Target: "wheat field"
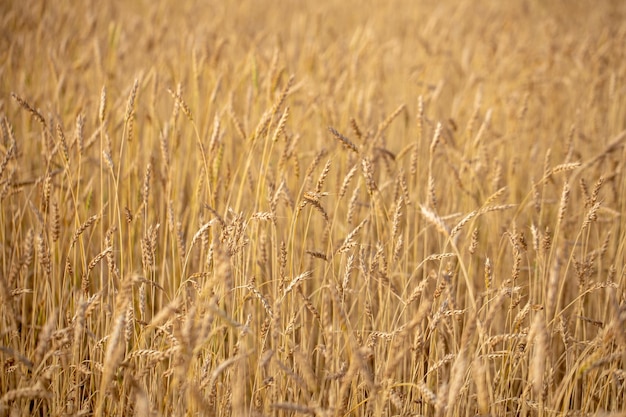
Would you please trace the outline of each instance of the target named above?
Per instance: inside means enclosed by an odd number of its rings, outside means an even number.
[[[7,0],[0,7],[0,416],[625,416],[626,409],[626,3],[620,0],[298,1],[60,1]]]

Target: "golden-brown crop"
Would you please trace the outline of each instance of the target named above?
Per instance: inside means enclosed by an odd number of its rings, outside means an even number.
[[[283,2],[258,1],[94,2],[7,0],[0,7],[0,415],[56,416],[292,416],[476,416],[625,415],[626,403],[626,2],[516,0]]]

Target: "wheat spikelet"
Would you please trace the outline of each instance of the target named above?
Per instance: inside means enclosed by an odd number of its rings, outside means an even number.
[[[50,174],[48,172],[44,178],[42,189],[42,210],[44,213],[49,211],[48,210],[50,205],[50,199],[52,184],[52,178]]]
[[[402,216],[402,210],[404,201],[403,197],[399,197],[396,203],[396,206],[394,212],[392,223],[392,240],[396,240],[398,236],[400,225],[400,220]]]
[[[357,137],[358,139],[362,141],[363,139],[363,135],[361,130],[360,130],[356,121],[354,117],[350,118],[350,124],[354,133]]]
[[[230,118],[235,128],[241,139],[245,141],[247,137],[243,125],[234,112],[231,105],[228,112]],[[284,130],[284,127],[280,130]],[[220,129],[216,129],[217,132]],[[216,118],[217,120],[217,116],[216,114]]]
[[[448,237],[450,234],[448,227],[444,222],[442,218],[438,216],[435,212],[431,210],[427,207],[423,205],[420,205],[420,212],[425,219],[429,222],[434,225],[439,232]]]
[[[368,221],[366,217],[347,235],[343,242],[342,246],[335,253],[344,253],[356,246],[356,242],[354,242],[354,237],[358,234]]]
[[[454,253],[440,253],[438,254],[434,254],[430,255],[424,259],[424,260],[421,264],[425,263],[426,262],[436,260],[440,260],[456,256],[456,254]]]
[[[574,162],[572,163],[566,163],[558,165],[554,167],[553,166],[551,173],[554,174],[565,172],[568,172],[574,170],[578,168],[582,165],[580,162]]]
[[[182,96],[182,88],[180,84],[179,84],[176,92],[175,92],[169,88],[167,90],[174,99],[175,100],[176,108],[180,108],[191,123],[194,121],[193,116],[191,110],[187,104],[184,100]]]
[[[50,276],[52,269],[52,265],[50,257],[50,253],[48,245],[42,231],[39,235],[37,239],[37,249],[38,259],[41,266],[46,276]]]
[[[219,116],[216,114],[214,117],[213,125],[213,129],[210,140],[209,141],[209,153],[212,154],[214,153],[216,148],[217,148],[218,142],[219,144],[220,134],[221,124]]]
[[[45,157],[48,163],[51,163],[54,158],[57,154],[60,148],[58,144],[54,140],[54,136],[51,128],[47,126],[43,126],[42,135],[42,141]]]
[[[64,158],[63,162],[66,167],[69,168],[69,162],[70,158],[69,155],[69,151],[67,141],[61,125],[62,124],[58,123],[56,125],[56,130],[59,141],[59,145],[61,149]]]
[[[39,210],[32,200],[28,200],[28,205],[35,217],[39,225],[42,226],[45,224],[45,221],[43,213]]]
[[[393,254],[392,259],[392,261],[394,264],[399,261],[401,254],[402,251],[404,247],[404,239],[402,235],[400,235],[395,242]]]
[[[612,232],[609,230],[607,233],[606,237],[600,249],[599,254],[600,259],[604,258],[609,248],[610,239],[611,239]]]
[[[512,242],[513,252],[513,263],[511,277],[512,282],[515,283],[519,276],[521,269],[521,264],[522,260],[521,251],[516,242]]]
[[[153,270],[154,266],[156,247],[156,242],[158,229],[160,228],[160,224],[156,224],[155,226],[151,225],[146,232],[145,236],[141,239],[142,263],[145,273]]]
[[[25,388],[19,388],[11,390],[5,393],[0,399],[0,406],[4,404],[8,404],[23,398],[33,399],[37,398],[42,399],[50,399],[54,396],[51,392],[46,389],[41,381],[37,381],[34,386]]]
[[[482,214],[497,211],[503,211],[515,208],[519,205],[515,204],[503,204],[501,205],[494,205],[483,207],[480,209],[479,213]]]
[[[322,190],[325,180],[328,175],[330,168],[331,164],[331,160],[329,159],[326,163],[320,175],[316,184],[315,190],[315,194],[319,194],[323,191]]]
[[[341,287],[341,294],[344,295],[349,287],[350,281],[350,276],[352,272],[355,267],[354,266],[355,259],[354,255],[350,255],[347,260],[345,268],[342,282]]]
[[[98,121],[99,119],[101,125],[104,124],[105,119],[106,115],[107,99],[107,95],[106,86],[103,86],[101,90],[100,99],[100,101],[98,113]]]
[[[270,126],[272,119],[272,115],[271,111],[266,111],[261,117],[259,122],[256,127],[254,133],[253,138],[256,139],[260,137],[266,133]]]
[[[522,323],[524,321],[531,309],[531,303],[532,302],[528,301],[525,306],[521,309],[515,317],[513,321],[513,328],[515,332],[519,331]]]
[[[10,160],[14,155],[16,148],[16,144],[14,140],[12,140],[10,145],[6,152],[4,157],[0,163],[0,180],[3,176],[6,168]]]
[[[589,199],[589,206],[592,206],[598,203],[598,198],[599,192],[601,188],[604,183],[604,177],[601,176],[596,182],[594,185],[592,192]]]
[[[438,202],[435,190],[435,183],[434,178],[429,172],[428,179],[428,201],[431,206],[436,209],[437,207],[437,202]]]
[[[163,307],[157,314],[153,316],[151,320],[147,325],[148,328],[153,327],[157,327],[164,323],[175,315],[179,313],[179,308],[178,301],[174,300]]]
[[[321,159],[325,156],[327,152],[325,149],[321,149],[321,150],[317,152],[314,158],[311,163],[308,167],[305,174],[305,181],[308,183],[313,173],[321,161]]]
[[[109,269],[109,276],[112,278],[116,288],[120,288],[120,271],[115,261],[115,257],[112,250],[109,250],[106,255],[107,265]],[[117,227],[112,227],[108,229],[104,239],[104,245],[109,248],[113,248],[113,234],[117,231]],[[108,286],[105,285],[105,295],[108,290]]]
[[[485,133],[490,127],[491,124],[492,110],[490,107],[486,112],[482,123],[478,131],[475,136],[472,144],[474,148],[477,148],[481,142],[483,137]]]
[[[484,270],[484,281],[486,290],[490,290],[492,286],[493,280],[493,274],[492,269],[491,262],[489,257],[486,257],[485,261]]]
[[[428,372],[426,376],[430,375],[432,373],[437,373],[437,371],[445,365],[446,365],[452,362],[457,356],[458,355],[454,354],[450,353],[451,354],[447,354],[436,362],[429,366]]]
[[[334,137],[340,141],[344,147],[345,148],[352,151],[356,154],[358,155],[359,154],[359,150],[357,146],[345,136],[332,127],[329,126],[328,129]]]
[[[506,342],[517,341],[525,341],[528,337],[528,333],[508,333],[506,334],[499,334],[494,336],[490,336],[486,341],[486,345],[487,343],[492,348],[498,344]]]
[[[419,156],[420,146],[419,146],[424,136],[423,132],[424,122],[424,108],[423,97],[419,95],[418,104],[417,127],[418,132],[418,136],[417,141],[414,147],[411,156],[409,173],[412,175],[416,175],[417,171]]]
[[[3,117],[0,117],[0,140],[1,140],[3,144],[12,143],[12,142],[9,137],[14,137],[14,131],[11,133],[9,133],[9,128],[11,128],[11,126],[9,122],[5,116],[1,116]]]
[[[112,247],[108,247],[98,254],[92,259],[88,265],[87,270],[83,273],[81,288],[84,294],[88,296],[89,290],[89,276],[91,272],[103,258],[107,257],[112,251]]]
[[[128,308],[127,306],[124,334],[124,339],[127,345],[131,340],[134,332],[135,318],[134,310],[133,306],[129,303]]]
[[[270,318],[274,318],[275,317],[272,309],[270,304],[263,294],[254,286],[254,280],[251,280],[246,286],[246,288],[254,294],[256,298],[260,301],[267,313]]]
[[[270,221],[274,221],[275,219],[275,214],[271,212],[256,212],[258,213],[254,213],[251,217],[251,220]]]
[[[309,195],[305,194],[302,201],[298,207],[298,212],[308,205],[314,207],[317,211],[321,213],[324,219],[328,223],[330,220],[328,214],[317,198],[313,195]]]
[[[115,165],[112,158],[111,153],[108,151],[104,150],[102,154],[103,156],[103,158],[107,166],[112,173],[115,171]]]
[[[347,215],[347,223],[351,225],[353,224],[354,214],[356,210],[359,196],[359,188],[358,186],[354,188],[353,192],[348,204]],[[359,183],[360,185],[360,180]]]
[[[419,298],[426,288],[428,282],[427,278],[420,281],[420,282],[413,290],[405,302],[407,305],[410,304]]]
[[[591,202],[591,197],[588,188],[587,184],[584,178],[581,178],[579,181],[580,188],[585,202],[585,208],[587,209],[592,205]]]
[[[138,87],[138,80],[136,79],[135,78],[132,88],[131,88],[127,102],[125,114],[124,118],[125,122],[128,122],[133,116],[134,111],[135,107],[135,103]]]
[[[286,123],[290,113],[290,110],[288,106],[287,106],[284,111],[280,118],[271,140],[272,142],[276,142],[281,134],[285,136],[285,131]]]
[[[14,280],[10,275],[7,280],[4,276],[0,276],[0,300],[2,304],[6,309],[6,314],[10,323],[8,327],[12,330],[16,329],[16,318],[14,309],[13,304],[13,295],[9,289],[9,284]]]
[[[4,182],[4,183],[0,189],[0,202],[4,201],[6,197],[10,194],[14,185],[14,179],[16,172],[14,168],[9,174],[7,178]]]
[[[503,169],[502,162],[498,159],[497,158],[494,162],[494,171],[492,181],[492,188],[496,190],[500,189],[501,187],[503,173]]]
[[[379,124],[376,135],[374,136],[378,137],[384,132],[398,115],[406,109],[406,105],[405,104],[400,104],[384,121]]]
[[[345,176],[338,193],[339,198],[341,198],[345,196],[348,187],[358,168],[358,164],[354,164],[352,167]]]
[[[217,222],[220,221],[216,219],[212,219],[201,226],[198,230],[194,235],[191,242],[189,249],[190,252],[193,247],[194,247],[199,239],[203,237],[207,230],[211,227]],[[188,253],[187,258],[190,257]]]
[[[45,119],[40,112],[30,105],[30,104],[15,93],[11,93],[11,97],[23,108],[29,112],[45,129],[46,123]]]
[[[467,135],[468,139],[471,139],[480,114],[480,110],[482,106],[483,96],[483,90],[481,85],[477,90],[474,100],[474,108],[472,113],[467,123],[466,128]]]
[[[60,211],[57,202],[53,201],[52,205],[51,216],[50,226],[51,238],[53,242],[58,242],[60,235]]]
[[[562,191],[560,203],[558,213],[558,218],[557,220],[560,225],[563,221],[565,217],[565,212],[566,212],[569,199],[570,190],[569,185],[567,182],[565,182]]]
[[[348,405],[348,401],[350,400],[350,392],[352,387],[352,383],[355,376],[358,371],[358,367],[353,360],[346,371],[337,373],[337,378],[341,378],[341,383],[339,387],[339,392],[335,401],[334,408],[334,416],[341,416],[345,415],[346,409]],[[343,373],[340,377],[339,375]]]
[[[165,178],[169,178],[171,162],[171,158],[169,142],[169,125],[166,123],[159,135],[159,140],[161,155],[163,162],[163,170]]]
[[[276,116],[282,107],[286,99],[289,94],[295,80],[295,76],[291,75],[288,80],[285,86],[280,95],[278,101],[274,105],[271,114],[270,120],[275,120]]]
[[[478,228],[475,228],[472,233],[471,235],[471,239],[468,251],[471,255],[474,255],[479,242],[478,241],[478,237],[479,233],[478,232]]]
[[[311,271],[305,271],[305,272],[293,278],[287,287],[283,292],[283,299],[288,294],[295,288],[303,281],[311,277],[312,273]]]
[[[307,309],[316,319],[320,325],[322,322],[322,318],[318,310],[315,306],[310,300],[304,293],[300,287],[297,287],[297,290],[302,299],[304,304]]]
[[[281,241],[280,245],[278,261],[279,265],[279,289],[282,291],[285,282],[287,278],[286,279],[287,258],[288,254],[287,251],[287,247],[285,241]]]
[[[73,318],[73,331],[74,329],[72,348],[72,358],[75,363],[79,363],[82,361],[81,354],[81,350],[86,319],[86,312],[92,298],[86,300],[82,300],[79,306],[78,310]],[[79,395],[77,392],[75,396],[75,401],[78,402],[79,400]]]
[[[55,310],[54,314],[50,314],[45,324],[39,333],[37,345],[35,349],[34,359],[34,363],[39,365],[44,358],[49,346],[57,320],[57,315]]]
[[[422,381],[417,381],[416,385],[423,398],[428,404],[433,405],[437,404],[438,399],[436,394],[426,386],[426,384]]]
[[[486,199],[482,206],[482,207],[486,207],[492,204],[502,196],[508,188],[507,186],[504,186],[500,188]]]
[[[128,141],[132,141],[134,133],[135,111],[135,103],[138,87],[138,81],[136,78],[133,85],[131,89],[127,103],[124,119],[124,122],[126,126],[126,137]]]
[[[275,90],[280,79],[280,75],[282,74],[284,70],[277,71],[278,66],[279,52],[279,48],[275,47],[273,52],[271,62],[268,71],[268,75],[266,79],[267,83],[267,95],[268,99]]]
[[[302,136],[298,134],[292,135],[286,135],[287,139],[283,149],[278,165],[278,170],[281,171],[283,170],[288,161],[296,156],[295,151]]]
[[[594,203],[589,209],[586,215],[580,230],[585,230],[589,225],[591,223],[596,221],[598,217],[597,218],[597,213],[601,206],[600,203]]]
[[[363,176],[364,177],[367,190],[370,195],[373,195],[378,188],[374,179],[372,166],[371,161],[367,158],[363,158],[361,161]]]
[[[410,198],[409,191],[405,176],[404,177],[404,172],[405,171],[401,170],[398,175],[398,182],[402,191],[404,200],[404,203],[409,207],[412,203]]]
[[[431,162],[434,157],[435,152],[438,145],[440,141],[442,132],[442,123],[438,122],[436,126],[435,132],[429,148],[429,155],[431,160]]]
[[[151,178],[152,170],[152,164],[148,161],[145,172],[142,189],[142,202],[144,214],[144,218],[147,218],[147,214],[149,205],[150,187]]]
[[[474,210],[464,217],[450,232],[450,237],[454,237],[459,233],[461,229],[475,217],[479,214],[479,212],[475,210]]]
[[[393,173],[390,161],[396,161],[396,155],[392,152],[385,148],[380,146],[378,146],[373,148],[374,152],[376,156],[374,157],[381,159],[389,175],[392,177]]]
[[[321,259],[325,261],[328,261],[328,256],[323,252],[318,251],[306,250],[305,253],[306,253],[314,258]]]
[[[539,213],[541,212],[542,201],[541,196],[539,189],[538,183],[533,180],[535,179],[532,179],[532,192],[533,206],[536,212]]]
[[[125,345],[121,343],[126,323],[126,312],[119,312],[114,322],[115,323],[110,338],[107,342],[107,347],[104,359],[104,367],[100,384],[101,388],[99,393],[98,404],[96,411],[96,415],[102,415],[104,409],[106,392],[110,383],[113,382],[114,374],[121,363],[123,359],[125,351]]]
[[[85,117],[81,112],[76,118],[76,127],[74,133],[74,139],[78,148],[78,155],[82,157],[85,152],[85,138],[83,133],[85,126]]]

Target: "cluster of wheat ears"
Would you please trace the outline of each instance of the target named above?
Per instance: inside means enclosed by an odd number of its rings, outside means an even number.
[[[623,1],[512,1],[268,2],[56,2],[8,0],[1,5],[0,60],[0,416],[295,416],[547,416],[626,415],[626,6]]]

